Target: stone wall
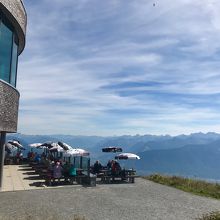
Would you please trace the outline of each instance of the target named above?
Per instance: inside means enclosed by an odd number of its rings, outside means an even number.
[[[20,94],[19,93],[16,89],[11,86],[3,81],[0,80],[0,131],[7,132],[17,132],[18,111],[19,99]],[[1,10],[12,24],[16,31],[18,35],[19,41],[19,54],[23,51],[25,44],[26,25],[27,21],[27,17],[25,9],[23,4],[21,0],[0,0],[0,8]]]
[[[19,53],[21,53],[24,48],[25,42],[25,35],[26,31],[27,17],[25,9],[21,0],[0,0],[0,8],[5,9],[6,14],[9,20],[11,20],[12,23],[16,30],[18,34],[19,40]]]
[[[18,109],[19,101],[19,97],[20,95],[18,91],[14,88],[8,84],[3,81],[0,80],[0,131],[11,132],[16,132],[17,130]]]
[[[0,0],[0,4],[1,2],[15,18],[17,20],[21,27],[24,33],[26,32],[26,13],[22,3],[20,0]]]

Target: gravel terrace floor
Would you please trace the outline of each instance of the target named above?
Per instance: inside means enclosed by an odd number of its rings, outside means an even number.
[[[161,185],[139,178],[135,184],[99,184],[95,187],[84,187],[77,185],[51,189],[47,188],[39,190],[33,190],[6,192],[0,192],[0,219],[54,219],[74,219],[74,215],[85,217],[85,220],[116,220],[120,219],[151,220],[181,220],[194,219],[205,213],[216,210],[220,210],[220,201],[192,195],[166,186]]]

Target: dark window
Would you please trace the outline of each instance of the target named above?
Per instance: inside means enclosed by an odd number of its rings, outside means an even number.
[[[0,78],[6,81],[6,82],[10,82],[11,61],[12,43],[13,35],[12,31],[3,23],[1,23],[0,28]]]
[[[16,86],[17,67],[18,53],[18,44],[17,46],[16,42],[14,38],[12,52],[11,68],[10,82],[15,88]],[[14,37],[15,39],[15,36]]]
[[[1,11],[0,12],[0,79],[1,79],[9,83],[13,86],[15,87],[16,85],[17,71],[18,48],[18,38],[12,26],[8,21]]]

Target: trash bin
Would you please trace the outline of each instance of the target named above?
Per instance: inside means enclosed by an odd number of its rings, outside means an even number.
[[[86,176],[86,177],[82,179],[82,185],[87,186],[95,187],[96,185],[96,175],[89,175],[91,176]]]
[[[90,174],[90,184],[88,184],[92,187],[95,187],[96,185],[96,175],[94,175]]]

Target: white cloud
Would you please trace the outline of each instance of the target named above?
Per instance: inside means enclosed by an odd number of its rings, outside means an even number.
[[[17,87],[21,93],[19,123],[19,132],[32,133],[56,133],[109,135],[114,134],[159,133],[187,133],[199,131],[218,131],[217,126],[220,103],[216,100],[220,93],[219,84],[219,42],[220,32],[219,17],[220,3],[216,0],[199,0],[191,1],[187,0],[173,1],[169,0],[157,1],[155,6],[153,6],[154,1],[146,1],[142,0],[134,1],[106,1],[96,0],[92,2],[87,0],[77,1],[68,0],[62,1],[41,0],[37,2],[26,1],[28,16],[27,44],[24,52],[21,56],[19,62]]]

